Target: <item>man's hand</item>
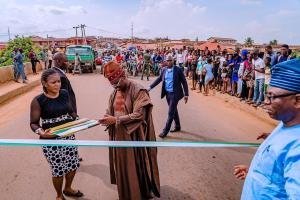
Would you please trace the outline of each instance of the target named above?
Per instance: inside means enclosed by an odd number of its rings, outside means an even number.
[[[185,96],[184,99],[185,105],[188,101],[188,96]]]
[[[50,130],[49,129],[45,131],[43,130],[41,130],[39,134],[41,138],[46,139],[51,139],[57,137],[56,135],[50,133]]]
[[[234,167],[234,174],[237,179],[244,180],[246,178],[248,171],[248,167],[244,165],[237,165],[235,166]]]
[[[271,134],[269,133],[260,133],[262,134],[258,135],[257,140],[262,139],[266,140],[265,139]]]
[[[116,117],[109,115],[105,114],[103,118],[99,120],[99,123],[102,125],[107,126],[111,125],[116,124]]]

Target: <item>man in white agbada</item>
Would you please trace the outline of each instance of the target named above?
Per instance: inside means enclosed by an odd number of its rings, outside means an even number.
[[[272,74],[269,88],[266,97],[265,103],[267,112],[272,118],[280,121],[280,123],[260,146],[257,151],[251,163],[249,170],[246,166],[242,165],[235,166],[234,173],[237,178],[241,179],[245,179],[241,200],[280,200],[285,199],[300,200],[300,59],[292,60],[280,63],[272,67]]]

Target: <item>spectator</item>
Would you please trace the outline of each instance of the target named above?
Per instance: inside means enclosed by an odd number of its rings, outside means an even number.
[[[49,49],[47,54],[48,58],[48,67],[46,68],[50,69],[52,67],[53,53],[51,50],[52,49]]]
[[[14,58],[14,59],[16,63],[17,68],[17,72],[18,72],[16,76],[16,81],[17,83],[20,76],[21,76],[23,83],[27,83],[26,78],[26,76],[24,70],[23,58],[24,59],[23,53],[23,49],[20,48],[17,52]]]
[[[265,48],[265,53],[264,60],[266,57],[270,57],[271,61],[270,63],[271,67],[275,65],[276,63],[276,54],[273,52],[272,47],[271,45],[267,45]]]
[[[16,47],[11,54],[11,58],[13,59],[13,69],[14,81],[17,82],[19,81],[17,79],[18,73],[19,75],[17,63],[15,57],[18,51],[18,50]]]
[[[280,54],[281,55],[277,56],[275,63],[276,62],[275,64],[283,62],[288,60],[289,54],[289,46],[287,44],[283,44],[281,47]]]
[[[204,55],[202,56],[200,56],[198,60],[197,67],[197,71],[196,69],[198,76],[199,92],[199,93],[202,92],[202,86],[204,88],[205,72],[204,74],[203,67],[206,63],[207,64],[206,60],[206,56]],[[206,89],[203,89],[204,90]]]
[[[254,56],[249,53],[249,54],[247,54],[247,60],[244,64],[245,70],[243,76],[243,80],[247,81],[246,82],[247,90],[248,97],[246,103],[251,104],[252,102],[253,93],[254,87],[255,74],[252,61]]]
[[[248,51],[246,50],[242,50],[241,54],[242,56],[242,63],[241,61],[240,66],[238,72],[238,84],[237,91],[238,97],[243,99],[244,97],[245,99],[245,89],[243,94],[242,95],[243,90],[243,86],[245,88],[246,83],[244,79],[243,81],[243,76],[245,69],[245,64],[248,64],[245,62],[249,62],[247,61],[247,57]]]
[[[222,89],[221,93],[227,93],[228,89],[229,75],[229,68],[227,64],[227,61],[225,61],[224,63],[223,61],[222,72],[221,77],[223,82],[222,87]]]
[[[31,49],[28,56],[31,62],[33,74],[36,74],[34,75],[38,74],[36,71],[36,63],[39,62],[35,53],[32,49]]]
[[[209,92],[209,89],[211,85],[214,78],[213,72],[212,59],[210,58],[207,59],[207,64],[204,65],[203,70],[203,71],[205,74],[204,87],[205,91],[204,95],[207,96],[208,96]]]
[[[255,107],[260,106],[262,102],[264,99],[264,92],[265,74],[265,66],[264,61],[260,58],[258,57],[259,53],[258,49],[257,51],[256,49],[253,54],[253,60],[252,62],[254,67],[255,75],[254,93],[253,102],[253,107]]]
[[[264,90],[264,94],[266,95],[270,81],[271,77],[271,57],[265,57],[265,61],[264,59],[265,65],[265,81]]]

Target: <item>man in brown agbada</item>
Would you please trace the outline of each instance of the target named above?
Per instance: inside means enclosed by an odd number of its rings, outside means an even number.
[[[106,116],[99,120],[102,125],[108,126],[109,140],[114,141],[156,141],[155,132],[152,117],[152,104],[148,92],[140,85],[127,79],[123,70],[118,63],[111,61],[104,66],[104,75],[115,89],[111,95],[109,101],[109,105]],[[120,200],[132,200],[151,199],[155,196],[160,198],[160,185],[157,161],[157,148],[148,148],[144,147],[138,148],[133,148],[109,148],[110,174],[112,184],[117,184],[118,192]]]

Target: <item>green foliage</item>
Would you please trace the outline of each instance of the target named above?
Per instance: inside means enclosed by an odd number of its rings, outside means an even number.
[[[7,46],[4,50],[0,51],[0,67],[3,66],[11,65],[13,64],[12,53],[15,48],[22,48],[23,50],[23,54],[25,57],[25,62],[29,60],[28,58],[28,54],[32,48],[36,54],[39,55],[41,50],[39,47],[35,46],[30,38],[26,37],[18,37],[14,39],[10,41],[9,41]]]
[[[248,37],[246,38],[244,43],[246,47],[249,47],[253,46],[254,40],[250,37]]]
[[[292,57],[300,58],[300,50],[296,51],[293,51],[292,53]]]
[[[268,43],[273,46],[279,45],[278,44],[278,42],[275,38],[274,40],[272,40]]]

